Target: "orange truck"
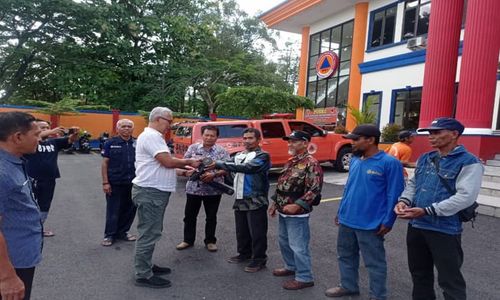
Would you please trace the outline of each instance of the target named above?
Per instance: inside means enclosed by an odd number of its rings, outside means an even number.
[[[301,130],[309,133],[312,137],[311,144],[316,147],[316,152],[312,155],[321,162],[331,162],[337,171],[346,172],[348,168],[352,153],[350,140],[343,139],[341,135],[326,131],[310,123],[301,120],[279,119],[265,119],[260,120],[217,121],[213,122],[181,123],[177,125],[173,139],[174,145],[174,152],[176,157],[182,158],[188,147],[192,144],[202,141],[202,127],[208,125],[218,126],[219,132],[217,143],[222,146],[232,155],[244,150],[244,146],[242,142],[243,131],[247,128],[255,128],[260,130],[262,134],[261,148],[270,154],[271,160],[273,167],[280,167],[284,165],[290,157],[288,150],[287,142],[281,138],[288,135],[295,130]]]

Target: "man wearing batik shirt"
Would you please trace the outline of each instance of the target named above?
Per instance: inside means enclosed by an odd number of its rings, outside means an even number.
[[[310,235],[309,224],[309,216],[313,206],[319,203],[323,181],[323,173],[319,162],[307,151],[311,137],[308,133],[301,131],[294,131],[290,136],[282,138],[288,142],[289,155],[293,155],[285,166],[282,174],[278,179],[276,194],[272,197],[273,201],[269,209],[269,215],[274,217],[278,211],[279,217],[279,243],[285,267],[273,270],[273,276],[295,276],[293,280],[288,280],[283,283],[283,288],[290,290],[296,290],[314,286],[311,268],[311,260],[309,248]]]
[[[176,246],[176,250],[183,250],[192,247],[195,242],[197,217],[203,203],[206,215],[205,238],[204,242],[208,251],[213,252],[217,251],[215,232],[217,223],[217,214],[222,195],[221,191],[211,187],[208,183],[213,181],[223,183],[226,172],[223,170],[213,170],[203,173],[199,180],[188,180],[186,187],[186,191],[187,199],[185,207],[184,228],[184,240]],[[213,160],[225,160],[229,159],[229,154],[224,148],[216,144],[219,133],[217,126],[209,125],[202,127],[202,143],[193,144],[189,147],[184,156],[185,159],[196,158],[202,159],[209,158]],[[190,176],[193,174],[193,170],[178,170],[179,175]]]

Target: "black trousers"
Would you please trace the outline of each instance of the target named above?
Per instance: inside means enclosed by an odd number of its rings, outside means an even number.
[[[35,269],[35,267],[31,267],[33,268],[29,268],[15,269],[17,275],[21,280],[24,284],[25,288],[25,295],[24,300],[29,300],[30,298]],[[1,294],[0,296],[0,300],[2,299]]]
[[[119,185],[113,184],[111,186],[112,193],[106,196],[107,203],[106,208],[106,219],[105,232],[104,234],[106,238],[125,238],[134,220],[136,212],[136,207],[133,203],[131,197],[132,184]]]
[[[446,300],[466,300],[466,284],[460,269],[463,262],[463,253],[461,245],[461,235],[451,235],[434,231],[415,228],[409,225],[407,235],[407,241],[408,261],[413,283],[413,289],[412,296],[414,300],[431,300],[436,299],[434,288],[434,265],[438,273],[438,284],[443,290],[443,295]]]
[[[267,207],[264,206],[256,210],[242,211],[235,210],[235,218],[237,242],[237,250],[240,255],[249,257],[256,261],[266,261],[268,221],[267,216]]]
[[[41,179],[35,181],[33,188],[34,195],[38,202],[39,207],[41,212],[48,213],[53,199],[56,182],[56,179]]]
[[[217,221],[217,214],[221,199],[221,195],[202,196],[190,194],[187,194],[187,199],[185,207],[184,228],[184,242],[193,245],[196,237],[196,232],[197,218],[202,204],[203,204],[206,216],[205,231],[205,237],[204,244],[212,243],[216,243],[217,240],[215,236]]]

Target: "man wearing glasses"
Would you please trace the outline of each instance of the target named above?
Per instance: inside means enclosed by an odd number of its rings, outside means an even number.
[[[163,220],[165,212],[171,193],[175,192],[176,184],[176,168],[182,168],[186,166],[199,167],[200,161],[192,159],[178,159],[172,156],[163,135],[169,130],[173,119],[172,111],[164,107],[155,107],[149,115],[149,124],[139,136],[136,145],[136,176],[133,180],[132,199],[137,208],[138,222],[137,226],[138,236],[135,252],[135,285],[156,288],[166,288],[171,286],[170,281],[160,277],[171,272],[169,268],[152,265],[152,257],[156,242],[160,239],[163,228]]]

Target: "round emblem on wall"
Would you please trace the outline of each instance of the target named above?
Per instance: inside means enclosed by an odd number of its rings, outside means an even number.
[[[328,78],[332,76],[337,70],[339,65],[339,58],[337,54],[332,51],[328,51],[321,54],[320,55],[318,59],[316,64],[316,68],[317,76],[322,79]]]

